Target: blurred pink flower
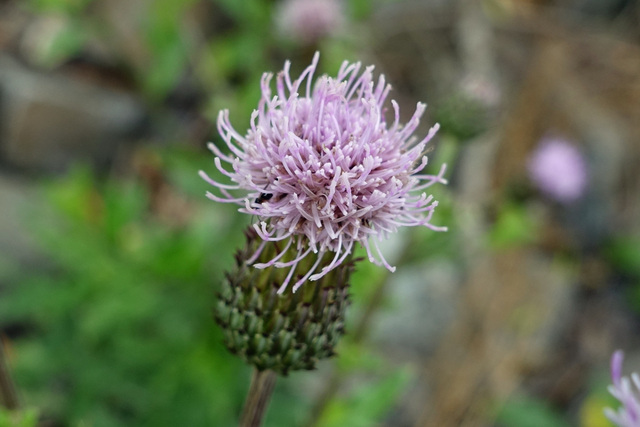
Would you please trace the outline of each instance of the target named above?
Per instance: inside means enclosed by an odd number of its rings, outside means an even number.
[[[587,181],[587,166],[583,155],[572,143],[560,138],[545,138],[529,158],[528,169],[530,178],[537,187],[548,196],[561,203],[570,203],[581,197],[586,189]]]
[[[640,427],[640,402],[638,397],[640,389],[640,376],[635,372],[631,374],[631,378],[626,377],[622,377],[622,366],[624,355],[622,351],[618,350],[613,354],[611,362],[611,371],[613,383],[607,390],[623,405],[616,411],[610,408],[605,409],[605,415],[615,424],[620,427]]]
[[[341,29],[344,24],[344,12],[341,4],[339,0],[285,0],[282,4],[276,16],[277,25],[282,33],[286,36],[303,44],[311,44]]]
[[[470,99],[475,101],[487,108],[492,108],[497,106],[500,102],[502,95],[499,87],[489,80],[478,75],[467,75],[461,82],[460,86],[461,92]]]

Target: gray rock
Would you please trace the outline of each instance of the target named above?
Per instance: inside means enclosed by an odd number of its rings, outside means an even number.
[[[28,212],[37,212],[41,214],[47,210],[32,183],[23,178],[19,178],[0,173],[0,292],[2,283],[10,279],[23,267],[36,264],[40,265],[44,257],[27,229]]]
[[[415,361],[419,360],[435,348],[455,314],[460,274],[454,263],[447,260],[439,259],[414,266],[405,266],[388,277],[387,292],[391,307],[378,313],[372,326],[372,337],[393,360]]]
[[[141,103],[131,94],[102,86],[58,73],[43,73],[26,68],[7,56],[0,56],[0,153],[4,161],[22,168],[56,171],[65,169],[72,160],[81,159],[103,162],[111,158],[119,145],[136,135],[144,123],[145,113]]]

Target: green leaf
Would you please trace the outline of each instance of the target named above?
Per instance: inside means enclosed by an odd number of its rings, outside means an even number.
[[[545,402],[525,396],[520,396],[510,400],[502,407],[497,416],[497,422],[500,427],[538,427],[542,426],[569,427],[570,425],[563,417]]]
[[[29,0],[28,5],[41,12],[54,12],[72,14],[78,13],[84,10],[93,0]]]
[[[31,271],[16,272],[16,281],[9,284],[0,300],[0,327],[10,323],[24,327],[26,332],[11,342],[15,350],[14,373],[22,393],[50,418],[61,425],[140,426],[173,425],[233,425],[247,382],[239,381],[243,367],[221,344],[221,333],[214,326],[210,312],[216,285],[242,236],[241,228],[245,226],[233,215],[221,214],[202,194],[198,207],[207,205],[208,210],[193,209],[200,214],[180,227],[167,226],[151,218],[144,187],[133,181],[110,180],[100,183],[87,168],[77,168],[67,176],[46,185],[45,194],[54,209],[26,215],[35,240],[41,244],[54,262],[55,270],[42,273]],[[185,158],[181,167],[186,175],[188,169],[197,180],[197,163]]]
[[[176,38],[157,51],[150,67],[146,72],[143,83],[146,92],[153,96],[162,97],[174,88],[185,67],[187,58],[186,49],[182,42]]]
[[[640,278],[640,238],[633,236],[629,236],[625,237],[620,237],[612,241],[605,250],[606,257],[611,261],[614,266],[623,272],[634,276]]]
[[[411,369],[406,367],[391,372],[376,383],[361,384],[356,390],[346,397],[342,396],[331,401],[318,422],[318,427],[341,427],[345,426],[356,427],[368,427],[379,424],[405,390],[412,377]]]
[[[369,0],[349,0],[349,8],[352,16],[357,20],[364,20],[370,15],[373,8],[373,1]]]
[[[11,411],[0,407],[0,427],[36,427],[38,419],[38,412],[34,409],[28,409],[17,411]]]
[[[80,22],[74,21],[65,21],[60,29],[56,31],[48,42],[41,43],[35,54],[39,65],[50,68],[58,66],[73,56],[79,53],[87,40],[88,33],[85,28]]]
[[[525,206],[507,203],[499,211],[498,216],[489,236],[491,246],[496,249],[502,249],[510,247],[528,244],[534,242],[537,236],[538,225],[531,216]]]

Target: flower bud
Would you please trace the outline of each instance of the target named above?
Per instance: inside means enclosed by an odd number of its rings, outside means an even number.
[[[279,293],[282,284],[289,280],[289,270],[272,266],[260,269],[253,266],[255,255],[259,253],[257,263],[266,262],[281,253],[277,242],[264,242],[251,227],[246,233],[247,241],[246,246],[236,254],[234,268],[225,276],[215,309],[215,320],[223,329],[225,344],[230,351],[259,370],[272,370],[283,375],[295,370],[313,370],[317,361],[334,355],[337,342],[344,332],[344,314],[349,303],[348,292],[348,280],[355,264],[351,255],[341,264],[313,282],[306,283],[295,292],[289,290]],[[308,255],[297,264],[296,270],[302,275],[316,263],[319,255]],[[282,256],[283,262],[296,256],[297,250],[290,249]],[[327,256],[318,264],[322,267],[331,264],[331,257]]]

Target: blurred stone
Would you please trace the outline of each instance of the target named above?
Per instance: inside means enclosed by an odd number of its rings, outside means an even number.
[[[12,2],[4,2],[0,0],[0,51],[10,49],[29,19],[29,15],[25,11],[18,7]]]
[[[431,406],[423,412],[421,425],[448,426],[482,426],[487,414],[486,402],[501,402],[521,388],[523,377],[547,363],[554,347],[571,325],[565,320],[575,314],[575,274],[571,268],[559,264],[533,249],[519,248],[478,256],[471,266],[460,292],[456,314],[427,369],[433,385],[434,398]]]
[[[71,162],[78,159],[89,160],[101,164],[110,161],[119,145],[137,137],[143,129],[146,117],[145,111],[141,103],[129,93],[89,83],[60,74],[47,74],[28,69],[6,56],[0,56],[0,154],[5,162],[21,168],[54,171],[64,170]]]
[[[375,319],[375,324],[372,328],[373,340],[378,343],[386,352],[390,352],[393,360],[409,360],[418,361],[427,354],[434,350],[445,331],[444,325],[450,324],[455,313],[460,274],[454,263],[447,260],[440,259],[416,266],[405,266],[396,273],[389,276],[387,287],[388,298],[392,307],[388,310],[382,310]]]
[[[624,11],[628,7],[632,4],[632,0],[573,0],[573,8],[574,8],[588,14],[602,18],[614,18]]]
[[[43,263],[43,259],[37,246],[27,231],[25,217],[27,212],[42,212],[43,208],[41,201],[31,183],[24,179],[0,173],[0,293],[2,289],[2,283],[8,280],[23,266],[30,266]]]

